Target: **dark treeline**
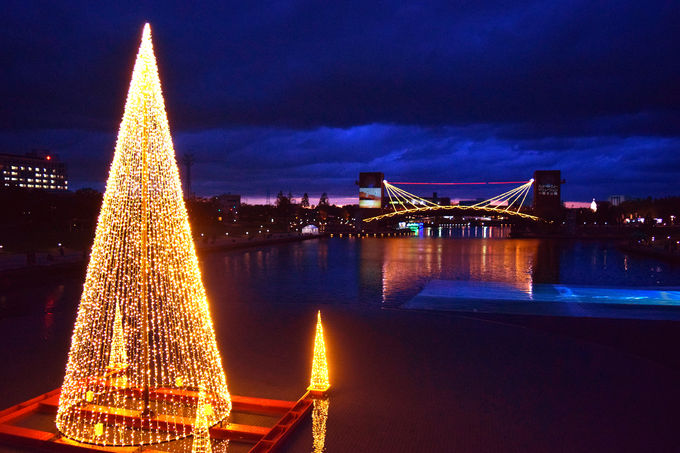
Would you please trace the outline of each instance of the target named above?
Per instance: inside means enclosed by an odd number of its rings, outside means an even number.
[[[92,243],[103,196],[101,192],[91,189],[81,189],[74,192],[50,192],[35,190],[0,190],[0,244],[3,252],[38,252],[63,247],[79,250],[89,250]],[[283,196],[277,199],[277,205],[241,205],[236,207],[222,203],[220,197],[194,198],[187,200],[186,204],[194,236],[197,241],[210,241],[220,237],[259,237],[284,232],[300,232],[303,227],[310,224],[317,226],[322,231],[353,231],[356,207],[338,207],[329,204],[327,198],[316,206],[310,206],[308,199],[306,203],[293,203],[291,198]]]

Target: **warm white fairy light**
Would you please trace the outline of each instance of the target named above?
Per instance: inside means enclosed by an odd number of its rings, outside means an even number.
[[[317,321],[315,338],[313,359],[311,379],[310,385],[308,389],[315,392],[325,392],[330,388],[328,368],[326,354],[322,323],[321,320],[321,314],[319,310],[317,317]]]
[[[72,339],[57,417],[57,427],[65,436],[84,442],[107,445],[137,445],[173,440],[190,434],[185,424],[174,424],[195,414],[198,387],[204,388],[206,402],[212,409],[211,415],[205,415],[208,427],[229,416],[231,404],[188,221],[151,40],[150,26],[146,24],[134,69],[98,224]]]

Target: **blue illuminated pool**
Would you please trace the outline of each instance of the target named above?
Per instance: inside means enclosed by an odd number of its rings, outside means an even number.
[[[401,308],[413,309],[491,313],[590,317],[656,319],[667,319],[680,320],[680,288],[639,288],[620,288],[578,285],[555,284],[518,283],[451,280],[432,280],[426,284],[423,290]]]

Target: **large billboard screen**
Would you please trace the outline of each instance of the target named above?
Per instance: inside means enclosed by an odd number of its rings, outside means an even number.
[[[382,190],[379,188],[360,188],[359,199],[359,208],[381,208],[382,203]]]
[[[359,208],[366,208],[379,209],[382,207],[383,189],[382,190],[384,177],[383,173],[377,172],[363,172],[359,174]]]

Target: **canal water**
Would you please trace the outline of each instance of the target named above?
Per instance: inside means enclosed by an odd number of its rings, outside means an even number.
[[[274,301],[278,303],[351,304],[397,307],[411,299],[431,280],[457,280],[507,283],[521,290],[534,284],[551,283],[620,287],[680,286],[680,270],[678,266],[648,258],[631,255],[620,250],[615,242],[587,241],[562,241],[539,239],[509,239],[505,228],[483,227],[424,230],[414,237],[394,238],[333,238],[205,256],[203,260],[204,277],[209,290],[221,294],[228,293],[231,302],[253,303]]]
[[[574,448],[597,445],[627,426],[643,440],[659,433],[673,435],[674,427],[654,419],[680,400],[666,372],[626,353],[521,328],[444,315],[389,310],[410,301],[432,280],[457,280],[507,283],[521,290],[542,283],[628,287],[680,286],[680,269],[674,265],[622,252],[614,242],[507,238],[508,228],[463,226],[433,230],[423,229],[412,237],[386,238],[327,238],[222,252],[204,253],[199,259],[231,390],[237,394],[296,399],[308,378],[310,337],[317,308],[326,315],[332,379],[337,384],[329,408],[318,407],[315,415],[327,413],[329,430],[325,446],[330,451],[344,451],[352,445],[362,451],[394,451],[389,445],[416,445],[442,451],[454,416],[461,443],[465,432],[479,432],[474,448],[497,450],[507,446],[507,429],[520,434],[516,441],[548,452],[551,440],[562,433],[557,424],[543,426],[545,440],[525,428],[530,422],[507,423],[509,419],[544,423],[545,415],[539,409],[549,397],[554,405],[582,405],[601,429],[575,433],[564,442]],[[83,278],[75,275],[19,288],[0,290],[0,334],[4,347],[0,352],[0,361],[10,364],[0,397],[0,409],[60,385]],[[628,418],[626,410],[612,414],[610,406],[621,398],[610,389],[628,393],[637,386],[658,387],[659,391],[641,398],[649,421],[640,425],[640,417]],[[320,422],[309,420],[286,451],[317,451]],[[502,390],[503,406],[487,398],[490,391],[501,392],[498,374],[508,375]],[[584,415],[576,410],[559,423],[579,427]],[[584,377],[594,371],[610,377],[594,383]],[[527,390],[533,386],[541,386],[551,383],[540,396]],[[464,410],[443,411],[442,402]],[[630,440],[623,435],[620,445],[623,451]],[[556,354],[562,356],[560,364],[550,364]],[[416,419],[398,415],[407,411]],[[228,451],[241,451],[235,444]],[[424,439],[419,432],[431,433]]]
[[[204,281],[215,311],[221,304],[238,303],[268,303],[355,304],[374,307],[397,307],[413,298],[430,280],[457,280],[507,283],[521,290],[534,284],[551,283],[616,287],[680,287],[680,266],[620,251],[616,242],[586,240],[508,239],[509,227],[464,227],[422,229],[412,237],[384,238],[337,237],[222,252],[206,253],[199,257]],[[82,290],[82,276],[72,276],[48,283],[37,282],[21,289],[0,290],[0,317],[42,312],[49,313],[75,310]]]

